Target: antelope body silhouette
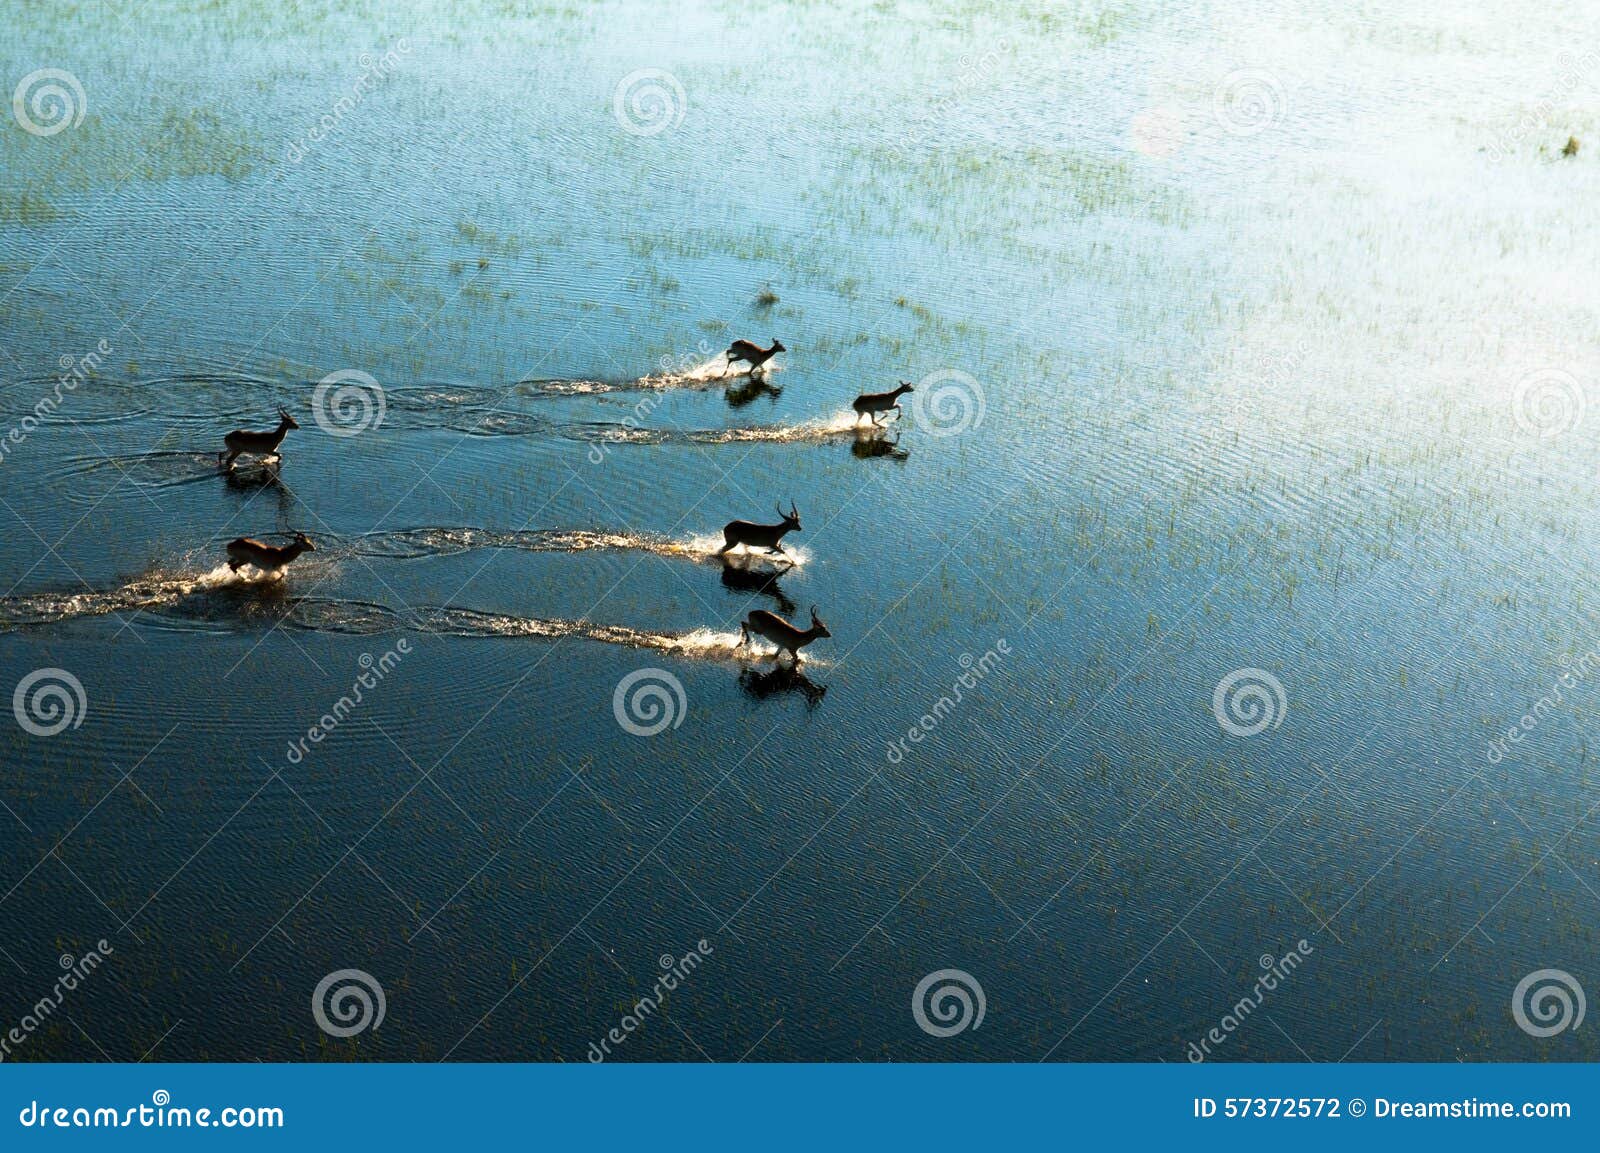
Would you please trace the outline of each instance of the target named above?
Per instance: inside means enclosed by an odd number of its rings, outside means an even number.
[[[230,468],[238,456],[244,453],[271,455],[277,452],[288,431],[301,427],[286,410],[280,409],[280,422],[276,430],[266,431],[235,430],[224,435],[226,451],[218,454],[218,463]]]
[[[899,416],[901,411],[897,402],[900,396],[914,391],[913,387],[909,382],[901,381],[898,387],[887,392],[862,394],[851,404],[857,415],[857,424],[863,415],[870,416],[874,425],[879,423],[879,415],[892,410]]]
[[[742,520],[735,520],[727,523],[724,528],[725,543],[718,551],[719,556],[742,544],[748,551],[760,547],[770,554],[785,555],[780,541],[787,533],[801,530],[800,516],[792,500],[791,509],[786,514],[779,505],[776,510],[781,519],[778,524],[768,525]]]
[[[798,663],[800,659],[799,650],[820,637],[831,637],[831,633],[817,614],[816,606],[812,605],[810,610],[812,623],[810,628],[802,629],[792,624],[780,616],[767,610],[753,610],[740,626],[741,632],[740,647],[749,642],[752,634],[764,637],[778,646],[780,656],[785,650],[789,653],[793,662]]]
[[[740,339],[732,342],[725,354],[730,369],[734,363],[741,361],[747,362],[751,373],[758,371],[777,353],[787,351],[783,344],[774,337],[770,347],[764,349],[750,341]]]
[[[229,542],[226,547],[229,568],[236,573],[242,566],[250,565],[266,573],[276,573],[305,552],[315,551],[315,546],[304,533],[296,532],[291,543],[285,546],[273,546],[253,538],[241,537]]]

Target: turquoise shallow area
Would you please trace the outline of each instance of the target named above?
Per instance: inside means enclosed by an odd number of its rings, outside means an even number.
[[[1592,734],[1600,635],[1587,584],[1597,558],[1596,201],[1600,179],[1600,22],[1587,5],[1470,1],[1431,15],[1398,3],[462,3],[122,3],[25,6],[0,40],[4,91],[45,68],[69,72],[65,107],[0,114],[0,693],[49,668],[82,684],[76,727],[42,737],[0,713],[0,1029],[23,1016],[102,937],[115,953],[6,1059],[582,1060],[700,940],[705,960],[611,1051],[610,1060],[1182,1060],[1215,1028],[1211,1059],[1596,1060],[1592,1027],[1539,1038],[1517,1025],[1512,992],[1536,969],[1600,990],[1600,788]],[[803,620],[813,604],[830,629],[798,678],[729,648],[752,608]],[[796,503],[799,565],[719,564],[720,526]],[[368,972],[386,994],[382,1026],[343,1038],[318,1027],[312,990],[337,969]],[[945,1038],[918,1027],[912,991],[945,968],[983,988],[983,1023]],[[219,565],[230,537],[314,538],[282,583],[233,581]],[[270,425],[280,405],[297,416],[278,469],[215,470],[223,431]],[[645,669],[676,724],[645,736],[618,722],[618,688]],[[854,396],[920,381],[892,434],[852,432]],[[716,374],[732,338],[785,343],[765,384]],[[352,406],[318,425],[318,382],[353,371]],[[1258,999],[1258,978],[1304,940],[1302,965]]]

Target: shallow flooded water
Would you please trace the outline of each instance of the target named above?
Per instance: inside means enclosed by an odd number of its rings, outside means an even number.
[[[0,687],[15,697],[0,737],[0,1027],[26,1016],[70,958],[109,945],[104,963],[6,1059],[757,1060],[1596,1060],[1594,1029],[1534,1029],[1553,1006],[1524,985],[1598,988],[1600,632],[1586,588],[1596,556],[1596,193],[1600,191],[1600,26],[1588,7],[1471,1],[1432,15],[1402,3],[762,4],[187,4],[36,5],[15,13],[0,58],[18,100],[0,128]],[[793,671],[739,626],[756,609],[807,627],[813,607],[827,629]],[[275,577],[228,570],[223,545],[242,534],[284,545],[297,530],[317,545]],[[772,521],[793,502],[802,523],[778,555],[722,548],[728,520]],[[271,429],[283,408],[296,420],[274,460],[216,464],[228,429]],[[786,346],[758,377],[721,356],[734,338]],[[905,380],[915,388],[875,430],[850,405]],[[325,980],[348,969],[368,1001],[327,1003]]]

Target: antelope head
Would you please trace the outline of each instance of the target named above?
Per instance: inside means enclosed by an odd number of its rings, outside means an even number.
[[[772,338],[771,351],[778,352],[785,352],[787,351],[784,345],[776,338]]]
[[[284,426],[289,429],[299,429],[300,427],[286,409],[280,408],[280,417]]]
[[[899,380],[899,388],[895,391],[903,393],[909,393],[914,391],[914,389],[910,382],[903,380]]]
[[[787,513],[781,508],[781,504],[775,507],[781,520],[786,532],[801,530],[800,516],[793,501],[791,499],[791,508]]]
[[[314,543],[302,532],[297,531],[293,535],[294,543],[298,545],[303,551],[310,552],[317,551]]]
[[[816,606],[813,604],[810,608],[812,626],[812,630],[818,637],[832,637],[831,633],[819,616],[818,617]]]

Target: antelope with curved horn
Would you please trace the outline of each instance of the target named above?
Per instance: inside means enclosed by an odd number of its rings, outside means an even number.
[[[796,665],[800,660],[799,649],[811,643],[820,637],[831,637],[831,633],[817,614],[816,605],[810,607],[812,627],[805,629],[799,628],[776,614],[766,610],[753,610],[741,624],[741,647],[750,641],[752,634],[764,637],[778,646],[780,656],[786,650]]]
[[[254,538],[242,537],[229,542],[226,546],[229,569],[236,573],[242,566],[250,565],[268,574],[275,574],[304,552],[315,551],[315,546],[303,532],[295,532],[291,543],[285,546],[272,546]]]
[[[218,454],[219,465],[230,468],[237,457],[244,453],[268,456],[276,454],[288,431],[301,427],[286,410],[280,408],[280,422],[277,428],[271,431],[253,431],[238,429],[226,434],[224,440],[228,450]]]
[[[724,528],[725,543],[718,551],[719,556],[742,544],[747,551],[760,548],[773,555],[786,555],[781,545],[782,537],[791,531],[801,531],[800,517],[792,499],[791,508],[786,514],[779,505],[776,510],[781,519],[778,524],[768,525],[742,520],[735,520],[727,523]]]
[[[902,380],[897,388],[886,392],[862,394],[853,402],[852,406],[857,415],[857,424],[863,415],[870,416],[874,425],[879,425],[879,415],[893,410],[898,418],[901,413],[898,403],[899,396],[914,391],[912,384]]]
[[[784,345],[774,337],[770,347],[764,349],[750,341],[739,339],[734,341],[726,351],[727,364],[724,373],[736,362],[743,361],[749,364],[748,372],[753,374],[761,369],[776,353],[787,351]]]

